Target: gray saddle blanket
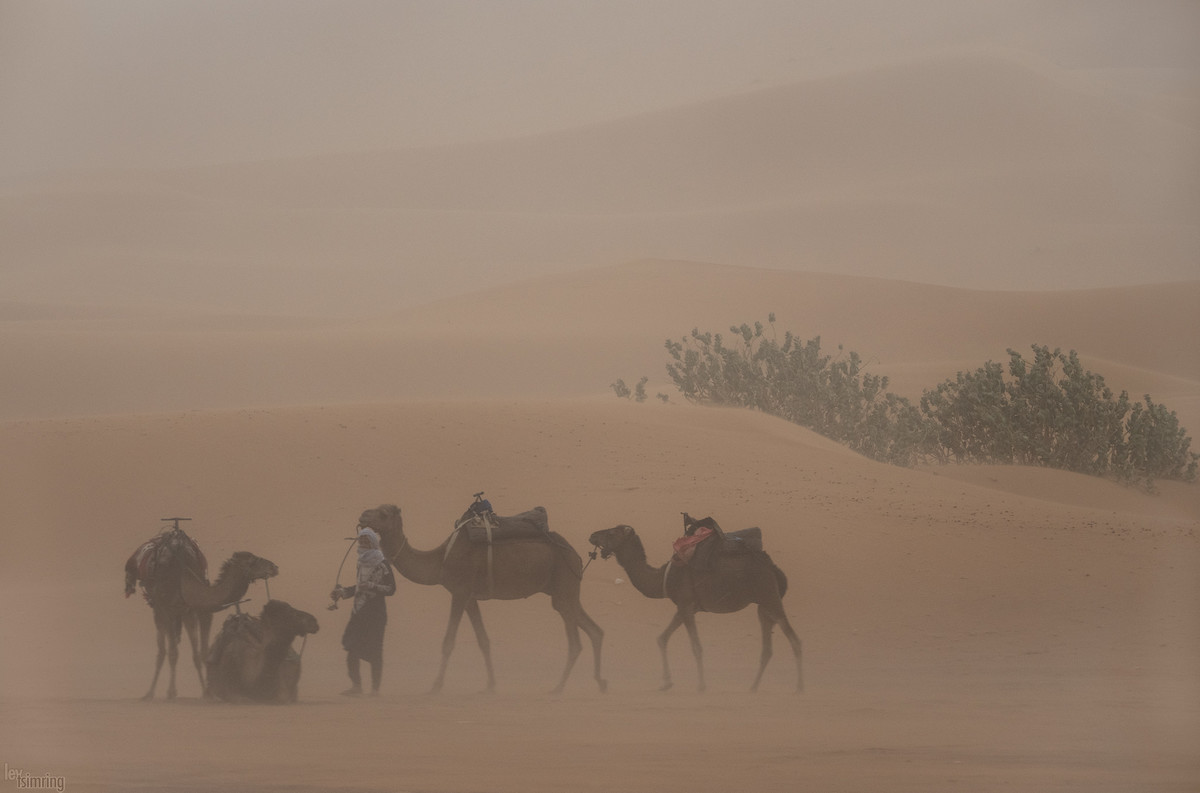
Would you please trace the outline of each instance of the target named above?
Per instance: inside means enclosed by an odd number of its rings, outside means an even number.
[[[762,531],[758,526],[732,532],[724,532],[720,535],[713,535],[697,545],[691,559],[688,564],[699,571],[711,568],[716,559],[763,551]]]
[[[497,542],[520,540],[534,540],[551,541],[547,512],[543,507],[539,506],[530,510],[511,516],[498,516],[490,514],[486,517],[491,523],[490,541]],[[464,526],[467,539],[472,542],[485,543],[489,542],[489,531],[484,522],[484,516],[477,516]]]
[[[751,551],[763,551],[762,531],[758,526],[732,532],[726,532],[721,540],[718,553],[743,553]]]

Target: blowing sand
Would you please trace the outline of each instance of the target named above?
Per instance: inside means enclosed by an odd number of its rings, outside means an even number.
[[[196,318],[171,327],[156,317],[24,317],[4,322],[9,360],[21,376],[0,429],[0,500],[6,540],[0,563],[0,743],[9,772],[64,781],[67,790],[278,790],[539,791],[586,790],[1191,791],[1200,777],[1200,533],[1197,487],[1163,482],[1155,494],[1059,471],[997,467],[903,469],[874,463],[793,425],[748,411],[618,400],[604,390],[617,375],[636,380],[667,336],[683,336],[691,324],[761,318],[779,302],[781,327],[828,320],[857,349],[887,349],[880,366],[936,374],[924,386],[1015,345],[1008,319],[973,322],[968,336],[942,323],[910,323],[898,334],[886,317],[917,316],[947,293],[938,287],[659,262],[531,282],[518,291],[545,314],[482,297],[464,302],[484,334],[436,322],[443,310],[327,328]],[[349,610],[325,610],[346,538],[363,508],[398,503],[414,547],[435,548],[478,489],[505,515],[538,505],[582,555],[590,532],[625,522],[640,531],[653,564],[664,562],[685,512],[716,517],[725,528],[762,527],[768,551],[790,580],[785,606],[804,643],[805,692],[795,693],[792,655],[780,636],[760,691],[748,693],[760,650],[754,611],[699,617],[709,690],[697,693],[695,665],[682,630],[669,645],[675,689],[660,693],[656,637],[672,616],[669,604],[639,595],[614,560],[591,562],[583,579],[583,604],[605,630],[602,695],[585,650],[562,696],[548,695],[566,659],[563,629],[546,596],[483,604],[499,689],[484,695],[484,666],[465,621],[442,694],[430,695],[450,601],[446,591],[401,580],[390,605],[383,696],[347,701],[340,637]],[[238,706],[204,702],[184,643],[177,702],[140,702],[153,669],[154,633],[148,606],[120,595],[124,558],[169,515],[184,515],[214,567],[236,550],[249,550],[279,564],[269,593],[317,616],[322,629],[305,643],[298,705]],[[1197,284],[1171,289],[1039,294],[954,292],[959,311],[1000,300],[1005,315],[1062,335],[1028,340],[1078,348],[1114,385],[1195,407],[1200,394],[1195,355],[1162,347],[1156,327],[1185,334],[1195,321],[1179,303]],[[626,305],[631,285],[648,300],[690,267],[694,285],[652,312]],[[54,371],[86,337],[94,358],[69,386]],[[187,370],[198,390],[153,390],[154,375]],[[1125,333],[1116,338],[1097,320],[1112,305],[1126,306]],[[888,313],[853,312],[874,290],[891,294]],[[804,293],[827,314],[815,318],[784,298]],[[320,382],[339,383],[326,404],[308,404]],[[268,594],[258,582],[244,607],[257,614]],[[508,305],[512,322],[486,316],[486,306]],[[380,377],[403,396],[380,399]],[[503,378],[503,361],[532,376]]]
[[[423,149],[390,142],[400,114],[437,137],[439,119],[394,95],[366,42],[385,42],[398,73],[458,111],[492,100],[510,125],[525,121],[512,73],[463,65],[489,57],[511,29],[477,23],[488,45],[475,50],[439,22],[429,43],[397,47],[387,24],[357,37],[250,4],[236,34],[207,47],[222,26],[187,23],[186,43],[157,33],[173,27],[107,8],[101,37],[68,9],[7,4],[13,130],[35,131],[38,159],[66,171],[0,173],[0,791],[42,786],[74,791],[1196,793],[1200,789],[1200,487],[1161,482],[1154,493],[1055,470],[986,466],[902,469],[868,461],[815,434],[759,413],[682,404],[664,372],[666,340],[775,316],[778,335],[822,336],[913,399],[958,373],[1036,344],[1076,351],[1085,365],[1137,401],[1145,393],[1177,412],[1183,426],[1200,432],[1200,106],[1188,3],[774,4],[788,67],[763,85],[740,83],[712,99],[510,140],[482,121],[466,137]],[[774,656],[757,693],[749,693],[761,647],[754,610],[699,617],[707,692],[682,631],[672,637],[673,690],[661,692],[657,637],[673,616],[668,602],[642,597],[614,560],[590,562],[582,581],[583,605],[604,630],[606,694],[594,682],[586,647],[563,693],[549,693],[566,660],[566,636],[547,596],[481,605],[495,661],[495,694],[469,624],[460,630],[443,691],[433,696],[450,595],[399,579],[385,641],[382,697],[350,701],[340,640],[350,609],[325,610],[356,517],[381,503],[401,507],[416,548],[441,544],[473,494],[484,490],[501,515],[545,506],[552,526],[582,554],[592,531],[629,523],[664,562],[682,528],[680,512],[763,529],[766,548],[790,581],[784,604],[804,646],[802,694],[791,654],[777,630]],[[179,698],[141,702],[154,668],[150,608],[123,597],[123,562],[165,517],[185,515],[212,568],[248,550],[279,565],[268,594],[316,616],[321,630],[305,642],[299,702],[290,707],[207,702],[183,645]],[[546,51],[576,52],[575,34],[519,52],[521,65],[554,78],[549,104],[578,110],[597,99],[575,89],[605,59],[691,85],[658,51],[695,34],[660,3],[662,38],[621,21],[657,56],[592,57],[553,75]],[[845,47],[807,21],[821,5],[859,33]],[[942,49],[950,6],[973,6],[965,46]],[[649,378],[645,403],[616,400],[609,386]],[[445,5],[396,4],[406,31]],[[119,135],[120,150],[146,156],[88,160]],[[441,90],[437,66],[462,71],[460,90]],[[342,142],[294,148],[315,126]],[[255,583],[243,608],[257,614],[268,587]],[[751,37],[704,67],[742,60]],[[876,59],[883,27],[905,40]],[[534,13],[489,12],[524,30]],[[269,63],[287,87],[241,65]]]

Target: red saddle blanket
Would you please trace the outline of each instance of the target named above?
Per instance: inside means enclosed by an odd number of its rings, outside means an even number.
[[[694,533],[680,537],[673,544],[675,562],[681,564],[687,564],[695,554],[696,546],[712,535],[715,530],[704,526],[695,529]]]

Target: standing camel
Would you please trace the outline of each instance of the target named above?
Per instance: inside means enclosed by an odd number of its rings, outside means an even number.
[[[153,580],[146,582],[147,598],[153,610],[157,636],[157,652],[155,670],[149,689],[142,699],[153,700],[164,659],[169,658],[170,673],[167,691],[168,700],[176,697],[175,679],[181,633],[186,629],[203,695],[207,694],[204,666],[213,614],[237,602],[246,592],[253,581],[273,577],[279,573],[274,563],[244,551],[234,553],[222,566],[216,582],[210,584],[192,559],[176,556],[163,568],[156,570]]]
[[[318,632],[318,623],[313,615],[294,608],[284,601],[268,600],[257,618],[246,614],[231,615],[226,620],[207,659],[210,690],[212,696],[228,701],[258,701],[287,704],[297,701],[300,672],[300,657],[291,647],[295,638]]]
[[[667,655],[667,644],[674,631],[681,625],[686,626],[698,670],[698,690],[705,690],[703,655],[695,620],[696,612],[733,613],[753,603],[757,605],[762,637],[762,648],[759,667],[751,691],[757,690],[772,652],[772,631],[776,622],[792,646],[797,666],[796,691],[803,691],[800,640],[791,626],[781,601],[787,589],[787,578],[763,550],[754,550],[733,555],[711,554],[709,568],[701,570],[671,562],[656,568],[648,564],[642,541],[633,528],[627,525],[596,531],[588,538],[605,559],[614,554],[636,589],[648,598],[668,598],[677,606],[674,616],[657,640],[662,657],[663,681],[660,690],[669,690],[673,686]]]
[[[463,613],[469,617],[485,662],[488,693],[496,689],[489,639],[484,627],[478,601],[492,598],[504,600],[523,599],[540,592],[550,595],[552,607],[561,615],[567,634],[568,653],[565,667],[553,693],[561,692],[582,649],[579,628],[588,634],[594,653],[594,677],[601,691],[606,691],[608,682],[601,677],[601,650],[603,631],[585,611],[580,600],[582,558],[559,534],[549,531],[544,539],[509,540],[492,544],[473,543],[455,533],[434,550],[422,551],[413,548],[405,537],[400,509],[393,504],[363,511],[358,524],[378,532],[384,554],[402,576],[421,585],[441,585],[451,593],[451,611],[442,646],[442,660],[432,691],[440,691]],[[474,514],[469,510],[464,519]]]

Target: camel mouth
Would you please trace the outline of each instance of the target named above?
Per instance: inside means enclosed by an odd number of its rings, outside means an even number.
[[[602,559],[606,560],[612,556],[614,552],[606,543],[609,530],[602,530],[593,533],[589,538],[590,544],[599,552]]]

